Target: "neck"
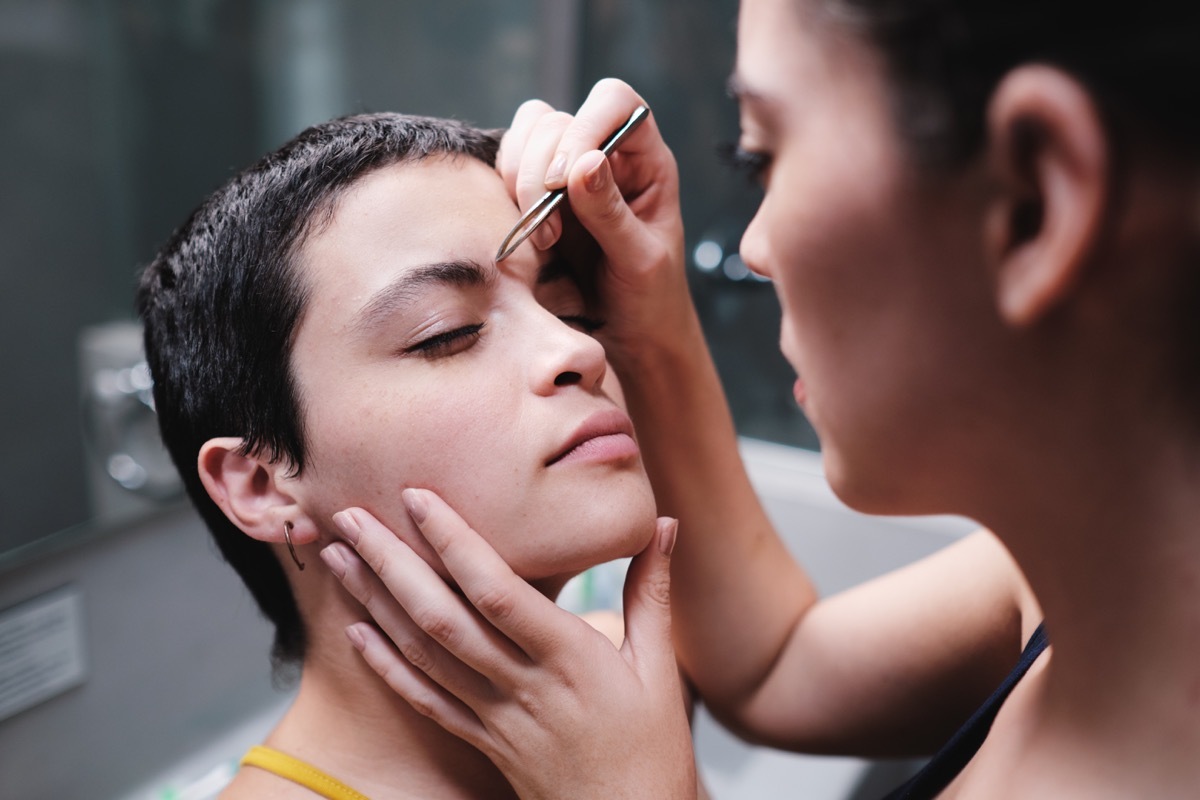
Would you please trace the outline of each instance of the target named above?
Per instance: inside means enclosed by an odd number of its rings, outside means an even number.
[[[981,517],[1009,547],[1042,606],[1053,651],[1042,697],[1043,720],[1062,731],[1068,726],[1075,741],[1108,742],[1127,750],[1133,742],[1148,748],[1200,743],[1200,589],[1200,454],[1176,427],[1157,430],[1144,411],[1140,416],[1074,421],[1040,433],[1041,444],[1014,458],[1006,471],[1013,483],[1003,492],[1011,501]]]
[[[313,630],[296,700],[266,743],[314,765],[371,798],[437,797],[441,798],[516,797],[505,779],[485,755],[416,712],[369,668],[341,633],[354,617],[346,613],[327,613],[320,631]]]

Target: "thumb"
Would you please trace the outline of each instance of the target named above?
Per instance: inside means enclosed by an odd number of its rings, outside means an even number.
[[[615,181],[609,161],[599,150],[582,154],[573,166],[569,177],[568,190],[572,212],[596,241],[614,265],[619,265],[623,259],[639,263],[647,252],[653,252],[657,245],[652,233],[630,208]]]
[[[674,656],[670,633],[670,557],[674,547],[678,525],[678,520],[664,517],[658,519],[655,535],[644,551],[633,559],[628,571],[623,593],[626,643],[634,653],[666,653],[674,666]]]

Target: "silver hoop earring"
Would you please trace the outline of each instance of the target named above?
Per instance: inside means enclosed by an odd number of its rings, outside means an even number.
[[[284,531],[285,541],[291,556],[298,569],[302,572],[305,568],[305,564],[299,560],[293,545],[290,534],[293,527],[291,521],[285,521],[284,526]]]

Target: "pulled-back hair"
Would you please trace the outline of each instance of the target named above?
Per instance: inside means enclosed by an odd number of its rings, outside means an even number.
[[[881,54],[890,87],[890,98],[898,131],[918,163],[937,169],[954,169],[978,155],[985,144],[987,104],[1007,72],[1026,64],[1049,65],[1069,73],[1086,88],[1101,118],[1109,141],[1114,192],[1119,197],[1130,166],[1148,152],[1195,163],[1200,150],[1200,1],[1144,0],[1123,3],[1088,0],[797,0],[805,11],[815,11],[823,21],[859,37]],[[1191,266],[1181,271],[1171,315],[1174,320],[1175,381],[1190,409],[1200,396],[1200,271]]]
[[[827,17],[879,48],[891,76],[899,126],[925,161],[953,165],[977,153],[983,142],[987,101],[1005,73],[1022,64],[1037,63],[1061,67],[1087,86],[1118,143],[1126,142],[1134,125],[1137,133],[1191,153],[1200,145],[1200,3],[1171,0],[1141,0],[1135,3],[1097,2],[1090,0],[814,0]]]
[[[305,467],[304,411],[291,366],[291,346],[308,302],[308,288],[295,265],[306,236],[331,218],[340,192],[370,172],[394,163],[415,162],[435,155],[464,156],[494,165],[498,135],[448,120],[383,113],[345,117],[311,127],[234,177],[199,206],[169,240],[142,274],[136,304],[144,325],[145,354],[154,380],[154,397],[162,437],[193,502],[209,528],[223,556],[239,574],[275,630],[272,659],[277,669],[304,659],[306,633],[283,569],[268,544],[252,539],[232,524],[208,495],[200,481],[197,462],[200,447],[210,438],[230,436],[244,439],[243,454],[260,454],[300,475]]]

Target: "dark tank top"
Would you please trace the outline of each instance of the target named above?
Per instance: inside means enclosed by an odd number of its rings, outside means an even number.
[[[887,795],[883,800],[934,800],[963,769],[981,747],[1001,706],[1014,688],[1048,644],[1043,625],[1039,625],[1030,638],[1015,668],[988,699],[913,778]]]

